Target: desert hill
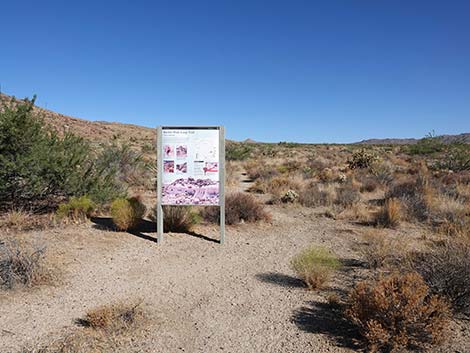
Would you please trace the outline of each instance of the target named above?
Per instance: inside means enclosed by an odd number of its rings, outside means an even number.
[[[97,121],[91,121],[79,118],[68,116],[35,106],[34,111],[43,118],[48,125],[60,132],[69,131],[86,139],[93,143],[97,144],[110,141],[115,139],[121,142],[125,142],[132,146],[141,148],[145,146],[150,150],[155,144],[156,133],[154,129],[131,124],[127,124],[111,122]],[[0,110],[3,105],[8,104],[13,102],[15,98],[4,94],[0,94]]]
[[[421,139],[411,138],[387,138],[385,139],[369,139],[358,142],[355,144],[385,145],[398,145],[415,144]],[[456,135],[442,135],[437,137],[443,141],[441,142],[448,143],[461,142],[466,143],[470,143],[470,133],[464,133]]]

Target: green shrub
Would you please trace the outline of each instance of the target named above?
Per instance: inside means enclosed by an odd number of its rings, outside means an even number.
[[[56,213],[60,220],[61,219],[68,218],[74,221],[80,221],[84,220],[91,215],[91,213],[95,210],[96,204],[87,196],[82,196],[80,197],[71,197],[69,201],[65,203],[60,204]]]
[[[128,199],[124,198],[119,198],[113,201],[110,209],[112,218],[114,223],[119,230],[128,230],[134,228],[139,225],[146,211],[146,207],[138,197],[133,197]]]
[[[340,267],[340,263],[336,256],[329,250],[323,247],[315,246],[311,246],[300,253],[291,260],[291,267],[310,289],[318,289],[324,286],[329,279],[332,273]]]
[[[105,167],[98,168],[96,164],[96,157],[90,147],[89,143],[81,138],[69,133],[61,136],[45,125],[42,118],[33,110],[35,97],[31,100],[17,101],[5,102],[0,110],[0,207],[18,208],[25,207],[33,210],[38,208],[55,207],[62,200],[71,196],[89,195],[95,201],[107,201],[123,192],[121,185],[116,184],[115,171]],[[99,200],[94,197],[99,195]]]
[[[439,343],[444,340],[444,333],[448,323],[449,311],[447,303],[438,296],[430,295],[428,287],[418,273],[399,274],[395,273],[373,282],[361,282],[350,292],[346,314],[359,328],[371,351],[375,352],[380,351],[400,351],[404,349],[423,348],[428,344]]]

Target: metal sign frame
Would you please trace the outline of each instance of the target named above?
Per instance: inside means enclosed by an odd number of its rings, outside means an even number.
[[[157,210],[157,240],[160,244],[163,240],[163,231],[164,227],[163,220],[162,189],[163,185],[162,181],[163,177],[163,157],[162,152],[163,148],[162,139],[162,131],[167,129],[170,130],[218,130],[219,132],[219,205],[218,205],[220,212],[220,244],[224,244],[225,240],[225,130],[223,126],[193,126],[189,127],[181,126],[158,126],[157,129]],[[188,207],[186,204],[179,207]]]

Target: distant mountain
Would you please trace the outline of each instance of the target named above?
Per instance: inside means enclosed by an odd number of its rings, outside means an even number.
[[[384,139],[369,139],[354,143],[357,144],[380,145],[400,145],[411,144],[415,144],[421,139],[411,138],[388,138]],[[456,135],[445,135],[437,136],[445,143],[450,143],[457,142],[470,143],[470,133],[464,133]]]

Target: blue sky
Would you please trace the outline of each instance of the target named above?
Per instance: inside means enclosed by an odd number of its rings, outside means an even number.
[[[299,1],[295,0],[131,1],[44,1],[5,1],[1,3],[0,85],[3,92],[20,97],[38,95],[38,105],[69,115],[94,120],[120,121],[153,127],[159,125],[226,125],[228,138],[240,140],[247,138],[263,141],[332,142],[351,142],[367,138],[402,137],[421,137],[433,129],[439,134],[470,132],[470,1],[357,0]]]

